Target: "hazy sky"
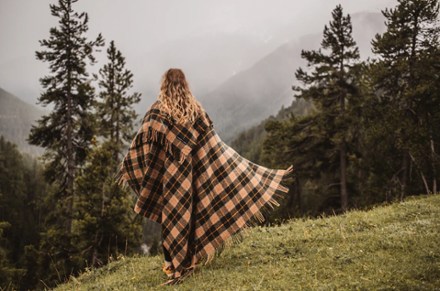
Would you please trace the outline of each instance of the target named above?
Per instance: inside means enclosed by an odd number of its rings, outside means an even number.
[[[343,1],[325,0],[311,0],[307,1],[291,0],[170,0],[124,0],[81,0],[73,7],[77,11],[86,11],[89,15],[89,34],[92,38],[100,31],[108,42],[113,39],[126,57],[128,67],[132,69],[135,75],[144,78],[141,71],[146,70],[143,64],[138,66],[139,60],[147,55],[152,58],[172,41],[208,36],[212,39],[219,35],[240,35],[262,41],[267,44],[261,53],[268,52],[288,40],[311,32],[322,31],[322,26],[329,21],[331,11],[338,3],[342,4],[345,12],[352,13],[365,11],[378,12],[386,7],[394,7],[396,0],[347,0]],[[37,41],[49,37],[49,28],[56,25],[56,19],[50,15],[49,4],[58,1],[40,0],[0,0],[0,86],[24,99],[33,103],[41,89],[37,79],[47,72],[47,65],[35,59],[35,51],[41,49]],[[173,65],[166,62],[172,56],[160,55],[165,67]],[[140,84],[142,80],[135,80],[137,88],[145,90]],[[172,60],[178,63],[179,56],[173,55]],[[229,62],[226,58],[219,62]]]

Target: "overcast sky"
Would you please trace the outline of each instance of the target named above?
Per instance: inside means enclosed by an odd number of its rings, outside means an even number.
[[[114,40],[127,59],[127,66],[133,69],[135,76],[142,76],[142,67],[136,65],[141,57],[150,52],[149,57],[153,58],[166,45],[173,41],[210,35],[211,39],[218,34],[228,34],[241,35],[265,41],[267,52],[294,37],[322,30],[323,25],[329,21],[331,11],[338,3],[342,4],[344,11],[352,14],[365,11],[378,12],[386,7],[394,7],[396,0],[346,0],[342,1],[326,0],[311,0],[307,1],[293,0],[158,0],[87,0],[81,0],[73,7],[77,11],[86,11],[89,15],[89,34],[92,38],[100,31],[107,41]],[[35,59],[35,51],[41,49],[37,41],[49,37],[49,28],[56,25],[56,19],[50,15],[49,4],[58,1],[40,0],[0,0],[0,86],[18,96],[33,103],[41,89],[37,79],[47,72],[47,65]],[[145,90],[140,84],[142,80],[135,80],[136,86]],[[161,59],[171,59],[171,56],[161,55]],[[180,56],[172,56],[174,62]],[[220,61],[229,62],[227,58]],[[165,62],[165,66],[173,65]]]

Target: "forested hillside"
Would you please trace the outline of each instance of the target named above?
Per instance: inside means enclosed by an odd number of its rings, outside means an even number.
[[[295,75],[299,83],[292,88],[297,101],[308,101],[314,109],[307,112],[297,112],[286,118],[274,118],[264,121],[258,126],[242,133],[233,143],[239,152],[251,160],[273,168],[282,168],[291,163],[296,167],[297,178],[291,186],[289,201],[282,208],[281,215],[294,216],[308,214],[315,215],[321,212],[341,212],[351,207],[367,207],[372,204],[399,199],[415,193],[437,193],[438,189],[440,159],[438,154],[440,117],[439,73],[440,63],[438,12],[438,1],[400,1],[396,7],[383,11],[387,28],[384,33],[376,35],[371,41],[373,58],[367,61],[360,60],[358,45],[352,34],[353,28],[350,17],[339,5],[332,13],[332,20],[324,29],[320,50],[302,50],[301,55],[307,65],[297,69]],[[408,19],[403,23],[397,19]]]
[[[303,116],[308,114],[313,111],[313,106],[310,102],[300,99],[296,100],[293,100],[290,106],[281,108],[275,116],[272,115],[260,122],[258,125],[254,126],[247,130],[243,131],[234,138],[231,142],[231,146],[248,159],[258,164],[266,164],[269,162],[265,160],[263,149],[263,143],[267,136],[266,125],[273,121],[285,121],[294,116]]]
[[[14,288],[32,289],[38,282],[38,276],[42,270],[38,266],[39,257],[38,252],[40,240],[40,233],[43,229],[44,222],[50,209],[44,206],[44,202],[50,187],[44,180],[42,167],[35,159],[28,155],[22,155],[14,144],[6,140],[1,135],[0,140],[0,276],[1,288]]]

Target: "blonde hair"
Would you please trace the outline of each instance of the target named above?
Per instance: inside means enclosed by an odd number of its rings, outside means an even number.
[[[175,119],[178,124],[185,124],[189,122],[193,124],[195,121],[204,111],[201,105],[192,94],[183,72],[181,69],[171,68],[166,71],[162,77],[160,92],[158,98],[160,100],[159,109]]]

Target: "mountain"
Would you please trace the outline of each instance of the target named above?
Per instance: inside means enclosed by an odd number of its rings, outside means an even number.
[[[201,100],[209,114],[211,114],[217,130],[220,136],[227,142],[233,137],[241,131],[248,128],[257,123],[262,119],[276,112],[292,95],[290,87],[293,82],[293,73],[300,60],[295,56],[299,54],[302,47],[298,42],[293,41],[283,45],[262,59],[250,68],[230,78],[215,90],[209,93]]]
[[[133,64],[134,70],[140,79],[145,80],[141,87],[158,87],[161,76],[169,67],[178,67],[183,69],[190,84],[194,84],[193,90],[195,94],[199,95],[216,87],[223,81],[253,64],[265,54],[273,50],[273,46],[256,37],[243,34],[223,33],[211,33],[170,41],[157,47],[152,47],[151,50],[138,57],[137,64]],[[138,68],[140,65],[142,69]]]
[[[140,119],[157,97],[161,76],[168,67],[181,67],[185,72],[196,97],[204,106],[212,118],[219,135],[227,142],[232,140],[238,133],[255,125],[265,118],[277,112],[283,104],[287,106],[293,101],[291,86],[295,83],[294,76],[295,70],[304,63],[300,56],[301,49],[318,49],[323,33],[317,33],[295,38],[274,49],[272,42],[267,42],[260,36],[247,36],[241,33],[233,34],[220,33],[209,35],[204,34],[172,41],[158,47],[152,47],[151,51],[143,53],[126,61],[135,76],[135,90],[142,93],[141,102],[135,107]],[[375,33],[381,32],[384,28],[382,15],[378,13],[358,13],[352,15],[354,36],[360,47],[363,58],[370,56],[370,41]],[[24,126],[21,132],[13,133],[15,122],[7,123],[6,118],[2,117],[2,130],[7,138],[17,140],[21,147],[28,147],[25,139],[34,117],[42,115],[39,113],[21,116],[18,124],[26,121],[29,127]],[[33,75],[31,79],[37,81],[45,72],[45,64],[39,63],[37,69],[31,71]],[[23,91],[29,92],[32,86],[29,82],[22,82]],[[13,62],[7,65],[16,70],[23,67]],[[10,112],[6,106],[2,106],[2,115]],[[28,112],[39,110],[28,104],[33,109]],[[32,62],[20,59],[19,62]],[[23,100],[31,102],[32,98]],[[7,92],[1,94],[10,96]],[[2,78],[8,77],[1,74]],[[31,151],[36,149],[31,147]]]
[[[21,152],[27,153],[33,156],[40,156],[43,152],[43,148],[31,145],[25,140],[29,134],[31,127],[45,112],[34,106],[23,101],[0,87],[0,135],[2,135],[8,140],[16,144]]]
[[[238,33],[218,33],[202,34],[170,41],[158,46],[153,46],[150,50],[135,57],[136,62],[129,62],[133,59],[127,59],[127,63],[134,75],[136,90],[143,93],[141,102],[134,107],[138,113],[142,116],[156,99],[158,94],[162,75],[170,67],[180,68],[184,71],[193,93],[198,100],[206,100],[206,93],[213,90],[225,81],[239,72],[251,66],[264,55],[272,51],[276,47],[270,42],[266,42],[260,37]]]
[[[230,141],[240,132],[256,124],[264,118],[277,112],[282,105],[288,106],[291,102],[293,97],[292,85],[297,84],[294,75],[297,68],[301,66],[305,68],[305,63],[301,57],[301,50],[318,49],[322,38],[322,33],[317,33],[295,38],[279,47],[264,57],[249,68],[231,77],[218,87],[200,99],[207,110],[211,115],[219,134],[226,142]],[[362,60],[371,56],[370,42],[374,35],[385,29],[382,14],[369,12],[352,14],[353,35],[359,46]]]
[[[438,264],[440,256],[440,194],[405,197],[404,201],[375,206],[368,210],[353,210],[338,216],[332,214],[318,218],[305,218],[291,219],[278,226],[266,227],[257,226],[251,229],[240,244],[235,244],[225,250],[208,265],[199,267],[194,274],[172,290],[380,290],[438,290],[440,286],[440,269]],[[163,255],[150,257],[121,257],[108,265],[97,269],[88,269],[78,278],[71,276],[68,283],[59,285],[55,290],[171,290],[168,286],[158,287],[167,280],[160,267],[163,261]]]

